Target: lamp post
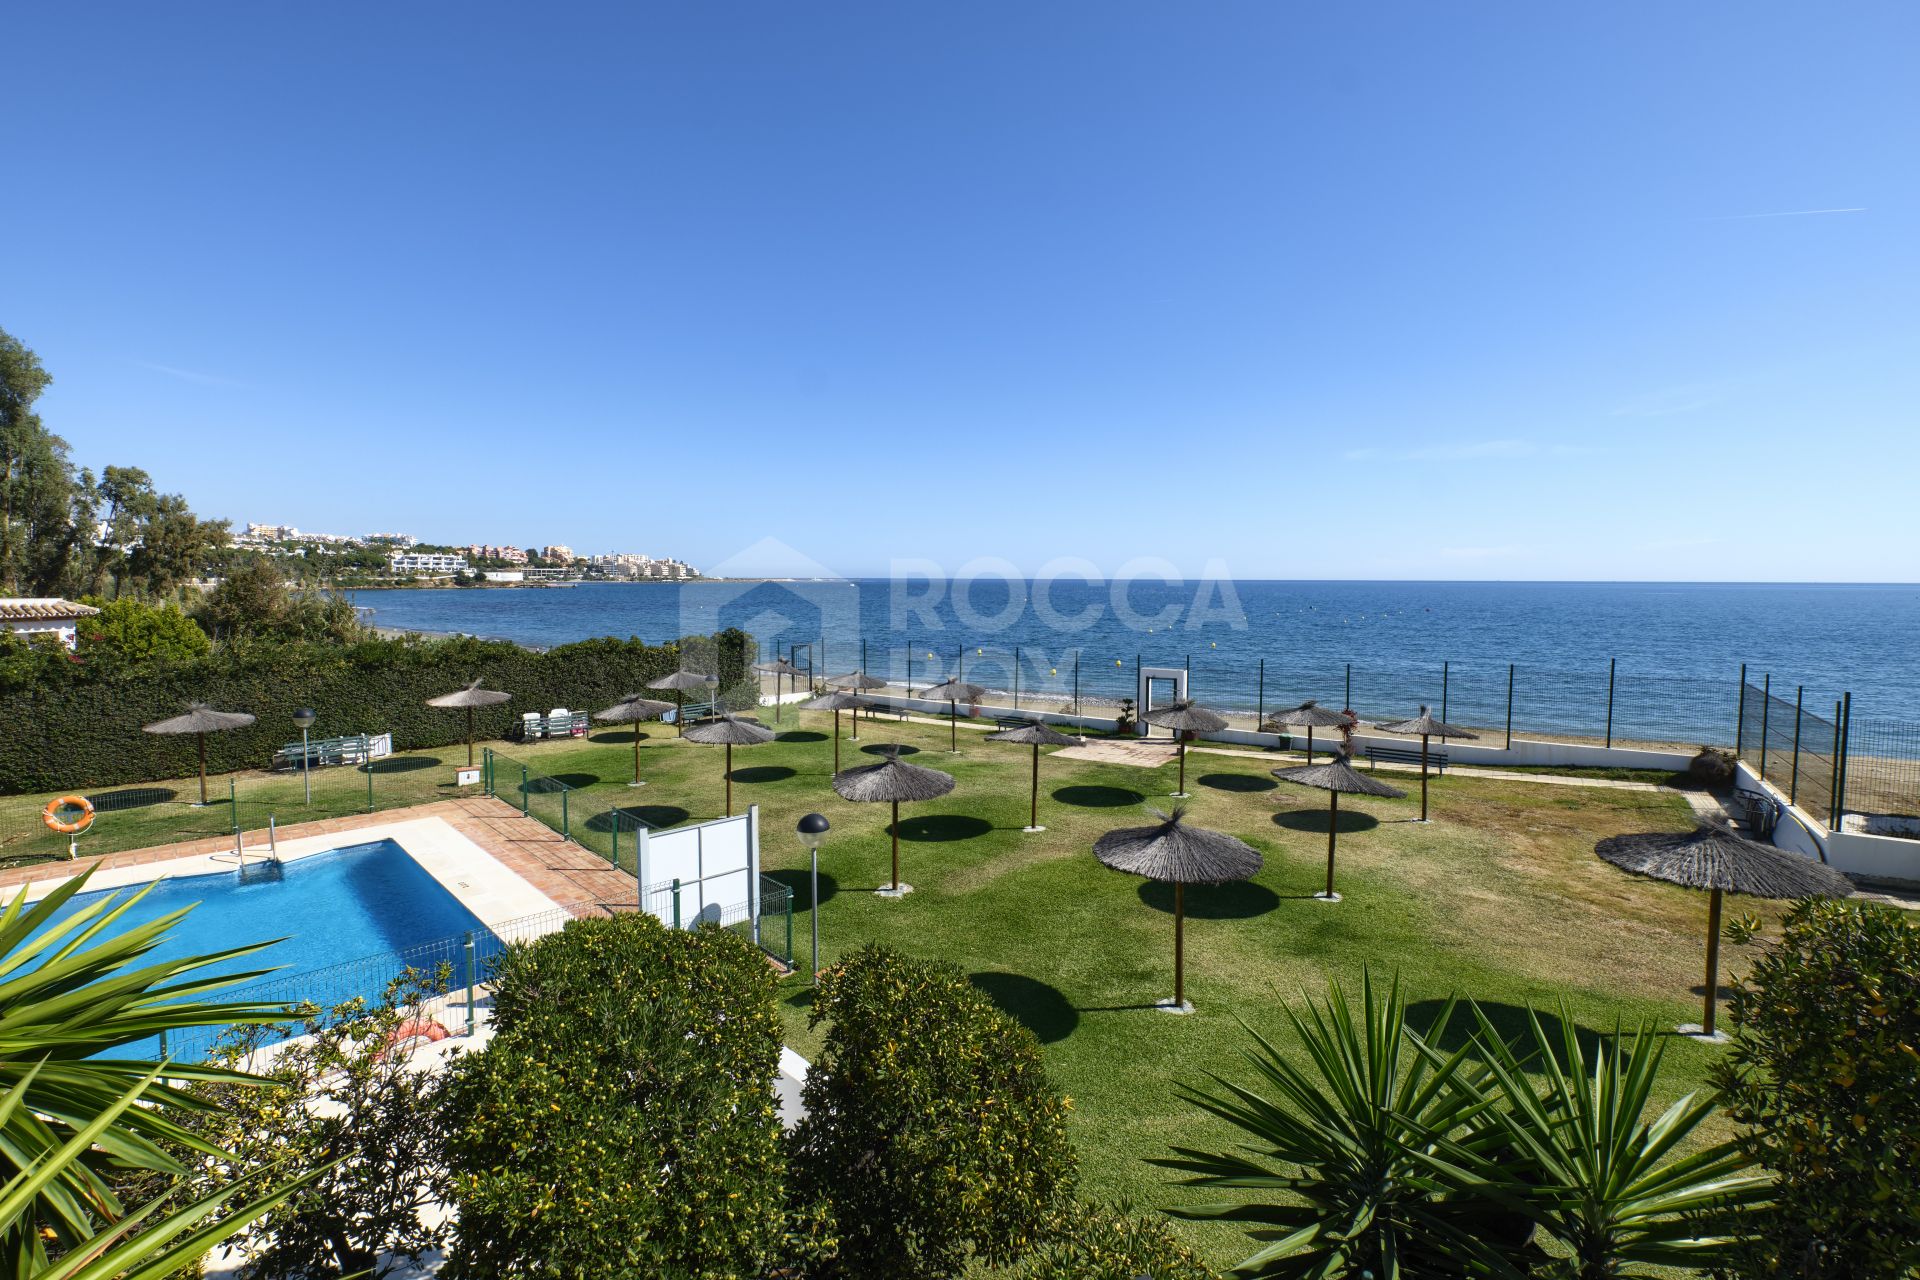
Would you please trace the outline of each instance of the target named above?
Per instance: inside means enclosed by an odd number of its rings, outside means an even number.
[[[292,717],[294,724],[301,729],[303,750],[302,755],[303,779],[306,806],[311,806],[311,796],[309,731],[318,716],[312,707],[302,707],[295,710]]]
[[[820,813],[809,813],[798,822],[796,831],[800,839],[810,850],[811,872],[810,915],[812,938],[812,980],[817,982],[819,970],[819,909],[818,884],[818,851],[830,827],[829,821]]]

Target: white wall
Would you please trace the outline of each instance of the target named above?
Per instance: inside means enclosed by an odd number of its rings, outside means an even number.
[[[1797,806],[1788,805],[1786,796],[1743,761],[1736,768],[1737,789],[1768,794],[1781,804],[1783,811],[1772,840],[1777,847],[1822,860],[1846,874],[1864,882],[1903,887],[1920,887],[1920,841],[1860,833],[1830,831],[1821,820]]]
[[[680,880],[679,917],[682,927],[692,927],[703,910],[714,906],[730,921],[751,913],[757,922],[759,872],[758,805],[745,814],[657,832],[643,831],[636,844],[642,909],[671,925],[674,919],[674,895],[670,882]]]

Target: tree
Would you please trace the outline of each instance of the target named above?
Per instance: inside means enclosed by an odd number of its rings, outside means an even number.
[[[46,429],[32,406],[51,381],[34,352],[0,329],[0,590],[9,594],[52,595],[66,572],[76,537],[72,508],[75,485],[66,442]]]
[[[204,1136],[232,1154],[219,1166],[220,1178],[261,1174],[278,1167],[322,1170],[316,1178],[261,1217],[242,1239],[250,1258],[241,1270],[246,1280],[292,1280],[345,1275],[383,1276],[403,1265],[418,1267],[427,1253],[444,1245],[450,1233],[443,1221],[423,1222],[422,1212],[450,1198],[444,1170],[444,1148],[452,1120],[444,1104],[446,1073],[414,1066],[406,1049],[409,1031],[428,1022],[422,1004],[447,990],[449,971],[432,974],[408,970],[372,1008],[362,999],[314,1013],[294,1040],[276,1047],[269,1058],[255,1053],[268,1038],[264,1029],[251,1028],[232,1039],[221,1059],[234,1068],[262,1061],[268,1085],[213,1084],[200,1093],[210,1105]]]
[[[495,980],[494,1037],[483,1051],[456,1062],[448,1098],[458,1121],[447,1150],[460,1234],[446,1274],[457,1277],[729,1277],[764,1275],[784,1249],[782,1167],[773,1084],[781,1042],[770,968],[753,943],[716,927],[672,931],[645,913],[625,913],[613,918],[574,920],[562,931],[506,953]]]
[[[82,663],[96,675],[113,676],[162,670],[204,657],[212,648],[205,632],[172,604],[150,605],[128,596],[105,602],[94,601],[101,610],[99,614],[82,620],[78,626],[76,652]]]
[[[249,557],[236,563],[227,575],[209,595],[199,615],[200,624],[218,640],[268,635],[278,631],[288,612],[290,597],[286,587],[272,561],[265,557]]]
[[[159,594],[204,575],[230,539],[228,521],[205,521],[195,515],[181,496],[169,493],[155,498],[140,527],[139,541],[127,556],[127,577],[144,591]]]
[[[1740,1144],[1776,1177],[1774,1209],[1764,1216],[1731,1273],[1745,1280],[1773,1277],[1819,1280],[1872,1276],[1909,1277],[1920,1274],[1920,928],[1895,910],[1870,905],[1815,898],[1797,905],[1786,919],[1780,944],[1755,963],[1728,1003],[1737,1030],[1734,1045],[1714,1071],[1729,1114],[1744,1127]]]
[[[907,1278],[956,1276],[974,1256],[991,1267],[1015,1262],[1038,1246],[1072,1193],[1076,1163],[1064,1129],[1068,1105],[1047,1079],[1033,1035],[996,1008],[954,967],[870,945],[829,969],[818,987],[810,1024],[828,1024],[823,1050],[809,1071],[803,1097],[806,1113],[790,1140],[795,1202],[825,1207],[840,1253],[826,1269],[837,1276]]]

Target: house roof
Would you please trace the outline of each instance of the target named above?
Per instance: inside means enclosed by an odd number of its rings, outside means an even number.
[[[16,598],[0,598],[0,621],[66,620],[95,615],[100,612],[97,608],[58,598]]]

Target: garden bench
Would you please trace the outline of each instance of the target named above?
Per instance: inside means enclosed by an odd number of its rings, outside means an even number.
[[[528,741],[544,738],[567,737],[585,737],[590,729],[590,716],[584,712],[566,712],[542,716],[536,713],[525,713],[521,722],[522,739]]]
[[[1383,762],[1420,766],[1422,754],[1418,747],[1403,747],[1370,745],[1365,748],[1365,754],[1372,765]],[[1443,750],[1429,749],[1427,756],[1428,767],[1438,773],[1444,773],[1448,763],[1448,753]]]
[[[295,742],[284,745],[276,750],[272,767],[277,770],[336,765],[358,765],[391,754],[391,734],[372,735],[359,734],[322,738],[311,738],[305,743]]]
[[[1001,716],[995,718],[996,730],[1002,731],[1023,728],[1037,722],[1033,718],[1018,716]]]

